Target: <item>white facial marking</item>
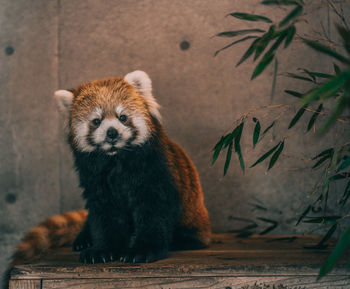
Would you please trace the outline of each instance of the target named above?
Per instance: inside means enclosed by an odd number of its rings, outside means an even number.
[[[138,133],[136,139],[131,143],[136,145],[144,143],[148,138],[150,135],[150,131],[145,120],[143,116],[139,115],[135,115],[132,120],[134,125],[137,129]]]
[[[91,122],[94,119],[99,118],[97,119],[102,119],[103,111],[101,108],[97,107],[96,107],[92,113],[90,114],[89,119]]]
[[[119,104],[116,108],[116,112],[119,117],[125,110],[126,109],[122,106],[124,105]]]
[[[74,133],[74,141],[80,150],[86,152],[90,152],[94,150],[95,148],[88,143],[87,140],[87,136],[89,132],[89,126],[88,122],[84,121],[80,121],[80,122],[75,125],[74,125],[73,129]]]

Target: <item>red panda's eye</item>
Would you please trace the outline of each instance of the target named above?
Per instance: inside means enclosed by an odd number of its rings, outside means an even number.
[[[121,115],[119,118],[120,121],[122,122],[126,122],[127,120],[127,116],[125,115]]]
[[[101,123],[101,120],[97,118],[95,119],[93,119],[92,122],[94,125],[98,127]]]

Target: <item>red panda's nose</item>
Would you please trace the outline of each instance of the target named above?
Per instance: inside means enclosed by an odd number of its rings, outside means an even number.
[[[106,133],[108,138],[113,140],[117,138],[119,134],[118,135],[118,131],[113,127],[109,127],[111,128],[108,128],[107,133]]]

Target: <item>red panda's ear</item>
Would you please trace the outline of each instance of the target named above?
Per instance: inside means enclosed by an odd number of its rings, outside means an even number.
[[[55,90],[54,96],[57,102],[59,109],[63,112],[68,112],[69,109],[72,103],[74,96],[74,95],[71,91],[65,90],[57,90],[56,92]]]
[[[125,82],[126,81],[133,86],[136,91],[145,98],[149,106],[149,110],[150,114],[160,121],[161,117],[159,111],[159,105],[155,99],[152,93],[152,82],[150,78],[144,71],[137,70],[135,71],[127,74],[124,78]]]

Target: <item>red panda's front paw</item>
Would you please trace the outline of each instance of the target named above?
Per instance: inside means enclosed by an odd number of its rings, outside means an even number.
[[[89,238],[84,234],[80,233],[77,237],[73,243],[72,247],[73,251],[82,251],[84,249],[91,247],[92,245]]]
[[[82,251],[81,250],[79,261],[82,263],[89,263],[93,264],[98,263],[104,263],[111,262],[115,260],[116,260],[116,256],[114,253],[107,250],[99,249],[89,248]]]
[[[158,260],[166,258],[168,254],[168,250],[157,250],[159,251],[151,250],[144,250],[142,251],[138,251],[132,252],[128,254],[123,255],[120,257],[120,261],[126,263],[147,263],[154,262]]]

